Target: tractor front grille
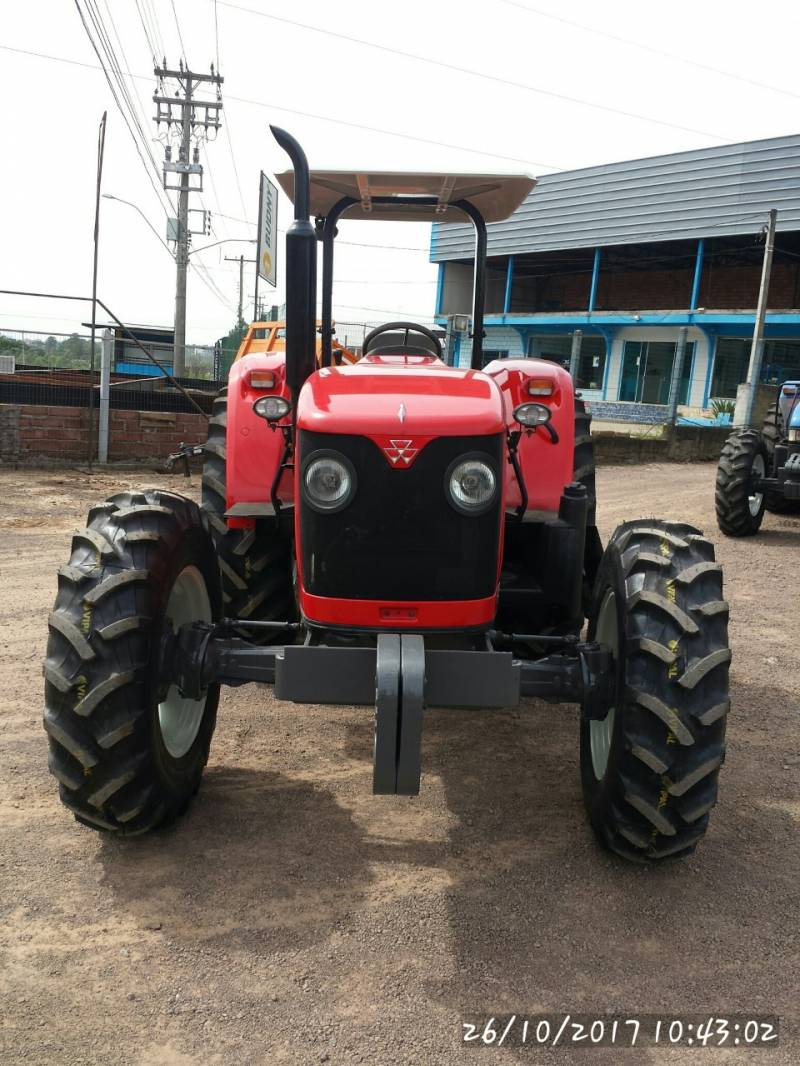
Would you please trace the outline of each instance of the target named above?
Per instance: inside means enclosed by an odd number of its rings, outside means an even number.
[[[358,482],[355,497],[343,511],[331,514],[320,513],[308,505],[301,490],[299,500],[302,571],[305,589],[313,595],[336,598],[399,601],[471,600],[491,596],[495,592],[500,531],[500,493],[493,509],[475,517],[458,513],[448,502],[444,477],[452,461],[468,452],[483,452],[491,459],[499,482],[502,478],[503,435],[437,438],[426,445],[409,468],[393,468],[379,447],[368,438],[354,435],[336,435],[299,431],[299,468],[317,449],[334,449],[349,458],[356,470]]]

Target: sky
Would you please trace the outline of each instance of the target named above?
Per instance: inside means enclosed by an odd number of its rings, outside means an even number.
[[[403,5],[345,0],[34,0],[12,6],[6,0],[0,56],[4,114],[0,171],[0,288],[75,295],[91,294],[97,131],[103,110],[109,111],[102,190],[135,205],[102,199],[98,296],[125,322],[172,326],[176,267],[163,241],[169,209],[158,189],[164,144],[155,135],[152,50],[175,66],[181,56],[198,72],[216,64],[223,77],[223,128],[215,141],[201,146],[205,188],[189,205],[211,211],[212,235],[194,237],[188,292],[187,341],[211,344],[235,323],[240,268],[224,257],[254,257],[259,175],[287,169],[286,158],[269,135],[269,123],[281,124],[302,141],[312,168],[543,173],[798,132],[797,41],[800,37],[800,6],[772,0],[751,5],[674,0],[668,5],[629,0],[486,0],[482,4],[442,0],[404,0]],[[338,323],[430,318],[434,308],[437,269],[428,262],[429,225],[344,220],[337,249],[334,313]],[[0,295],[0,330],[72,331],[87,319],[85,304]],[[144,130],[137,150],[80,19],[95,12],[111,42]],[[268,304],[283,301],[283,251],[280,242],[277,290],[260,285]],[[252,313],[254,266],[245,265],[245,318]],[[281,192],[279,228],[291,219],[291,206]]]

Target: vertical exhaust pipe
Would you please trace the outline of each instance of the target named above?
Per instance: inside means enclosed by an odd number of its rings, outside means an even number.
[[[310,186],[309,168],[306,155],[297,140],[284,129],[271,125],[270,129],[276,141],[290,157],[294,172],[294,220],[286,235],[286,376],[294,407],[303,384],[314,371],[316,362],[316,260],[317,239],[315,230],[309,218]]]

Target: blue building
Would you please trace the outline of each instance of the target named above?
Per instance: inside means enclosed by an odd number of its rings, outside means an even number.
[[[666,404],[680,326],[689,328],[679,402],[695,410],[708,407],[712,397],[735,397],[737,385],[746,378],[762,265],[767,211],[777,208],[777,234],[766,324],[763,381],[800,375],[800,134],[545,175],[510,220],[488,226],[489,265],[484,346],[488,357],[537,356],[568,363],[574,331],[581,330],[579,385],[587,399]],[[435,317],[443,324],[449,314],[469,314],[474,236],[470,225],[433,225],[429,258],[440,265]],[[456,341],[460,366],[469,364],[470,342],[466,335]]]

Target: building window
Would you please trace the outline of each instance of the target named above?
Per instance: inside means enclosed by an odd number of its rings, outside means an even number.
[[[738,385],[746,380],[752,343],[751,338],[720,338],[717,342],[711,390],[711,398],[735,398]],[[800,338],[765,340],[760,381],[767,383],[778,384],[787,379],[800,377]]]
[[[509,349],[483,349],[482,353],[484,365],[493,360],[501,359],[505,359],[509,357]]]
[[[658,342],[624,341],[622,374],[619,395],[621,401],[667,405],[669,399],[674,360],[677,347],[676,342]],[[687,342],[678,392],[678,403],[684,405],[688,403],[695,342]]]
[[[582,338],[577,379],[576,384],[578,388],[598,391],[602,389],[606,362],[606,343],[603,337],[584,334]],[[572,344],[572,334],[557,334],[555,335],[531,335],[528,340],[528,348],[527,353],[529,357],[554,361],[564,368],[569,370]]]

